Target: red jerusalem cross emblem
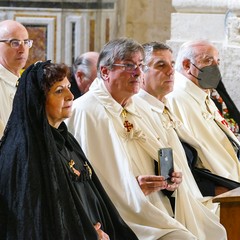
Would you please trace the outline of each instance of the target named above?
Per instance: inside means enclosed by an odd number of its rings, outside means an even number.
[[[133,124],[131,123],[127,120],[125,120],[123,124],[127,131],[128,132],[130,132],[133,127]],[[128,113],[126,109],[123,109],[121,115],[122,117],[126,119],[127,115],[127,113]]]
[[[127,130],[127,132],[130,132],[133,127],[133,123],[132,125],[129,121],[125,120],[124,125],[124,126]]]

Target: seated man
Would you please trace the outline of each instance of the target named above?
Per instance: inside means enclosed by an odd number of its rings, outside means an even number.
[[[174,63],[172,51],[170,47],[163,43],[151,42],[143,45],[145,52],[145,62],[148,68],[148,69],[144,74],[144,78],[142,88],[139,92],[138,96],[142,97],[148,103],[152,110],[153,117],[156,122],[156,131],[160,131],[160,135],[161,135],[165,145],[174,149],[174,158],[180,158],[180,161],[187,161],[196,179],[198,185],[201,191],[204,196],[214,196],[219,193],[219,189],[223,190],[222,186],[218,188],[219,184],[209,179],[201,177],[201,178],[197,175],[196,162],[204,162],[213,161],[211,153],[198,143],[197,141],[174,114],[169,111],[167,100],[165,96],[173,90],[174,84]]]
[[[132,39],[120,38],[109,42],[103,48],[98,59],[98,76],[92,84],[88,93],[73,102],[73,115],[67,122],[69,129],[79,141],[88,158],[93,165],[104,187],[125,221],[134,231],[139,239],[145,240],[168,239],[196,239],[191,233],[195,235],[197,239],[226,239],[226,233],[217,216],[204,206],[197,197],[195,193],[199,191],[185,161],[180,162],[178,158],[174,160],[174,171],[171,176],[172,184],[167,183],[164,177],[155,175],[154,164],[158,157],[158,152],[160,148],[166,147],[162,141],[162,136],[153,129],[154,121],[151,117],[151,110],[146,102],[140,98],[132,98],[140,89],[142,75],[145,68],[143,64],[144,58],[144,51],[141,45]],[[168,196],[172,194],[176,197],[175,212],[173,213]],[[189,189],[188,181],[193,183]],[[182,183],[182,172],[184,176]]]
[[[71,91],[74,95],[74,99],[76,99],[85,93],[89,90],[89,87],[96,77],[97,75],[97,62],[99,54],[98,52],[85,52],[76,58],[72,67],[72,77]]]
[[[198,162],[199,167],[205,168],[218,175],[239,182],[240,178],[239,149],[239,141],[229,128],[227,122],[220,114],[216,106],[210,97],[210,90],[217,87],[218,84],[221,79],[221,75],[218,66],[219,58],[217,49],[208,41],[192,41],[182,45],[178,53],[176,61],[175,68],[178,72],[175,73],[175,83],[173,92],[167,95],[168,100],[173,111],[198,141],[211,153],[213,161]]]

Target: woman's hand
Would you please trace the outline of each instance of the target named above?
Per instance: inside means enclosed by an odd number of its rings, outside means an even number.
[[[139,185],[144,194],[147,195],[151,194],[153,192],[159,191],[166,188],[167,187],[167,183],[164,178],[163,176],[149,175],[139,175],[141,176],[137,176],[136,178]]]
[[[182,172],[173,172],[171,176],[171,182],[172,182],[171,184],[167,184],[166,190],[170,191],[174,191],[178,188],[182,181]]]
[[[101,240],[110,240],[109,236],[103,231],[99,228],[101,228],[101,224],[99,222],[95,224],[94,227],[98,234],[98,239]]]

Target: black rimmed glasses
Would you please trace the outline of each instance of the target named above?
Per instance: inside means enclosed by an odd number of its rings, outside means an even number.
[[[30,48],[32,47],[33,41],[33,40],[28,39],[22,40],[14,39],[10,39],[8,40],[0,40],[0,42],[3,42],[9,44],[11,48],[19,48],[21,44],[22,44],[27,47]]]
[[[124,69],[127,73],[128,72],[132,73],[133,72],[138,68],[143,72],[145,72],[149,69],[148,68],[147,66],[142,64],[140,65],[139,65],[128,63],[124,64],[112,64],[112,66],[115,66],[124,67]]]

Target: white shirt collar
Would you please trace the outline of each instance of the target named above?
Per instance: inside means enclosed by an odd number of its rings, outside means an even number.
[[[140,117],[132,100],[133,99],[129,99],[129,101],[126,106],[122,107],[118,102],[113,99],[111,95],[108,91],[103,81],[105,81],[104,80],[100,78],[96,78],[91,85],[89,89],[89,91],[98,96],[98,98],[101,103],[106,109],[108,111],[114,116],[119,117],[124,109],[128,112],[136,116]]]
[[[16,87],[16,84],[19,78],[19,77],[15,75],[7,69],[2,65],[0,63],[0,67],[1,79],[8,84],[14,87]]]

